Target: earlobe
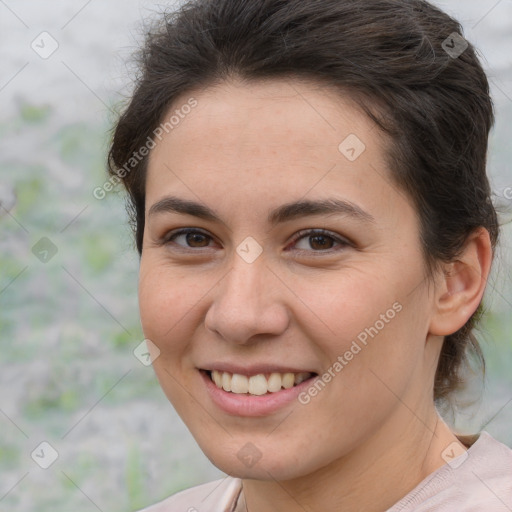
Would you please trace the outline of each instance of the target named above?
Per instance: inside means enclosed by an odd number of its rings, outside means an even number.
[[[492,259],[492,248],[489,233],[485,228],[480,227],[469,236],[462,252],[456,260],[444,266],[444,275],[440,277],[436,286],[435,301],[429,332],[434,335],[443,336],[452,334],[462,327],[476,310],[482,300],[490,270]]]

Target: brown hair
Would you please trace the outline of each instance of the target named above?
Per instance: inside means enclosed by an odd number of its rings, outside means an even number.
[[[187,3],[175,12],[162,15],[148,35],[139,56],[139,74],[133,95],[114,128],[108,163],[111,176],[121,178],[129,196],[127,204],[138,250],[141,255],[144,228],[146,156],[137,161],[127,171],[126,162],[147,143],[177,97],[195,90],[221,83],[231,77],[252,80],[294,77],[308,79],[331,86],[353,98],[391,140],[388,156],[392,177],[414,202],[420,219],[422,241],[428,278],[440,262],[450,262],[457,258],[471,232],[480,225],[488,229],[494,251],[499,237],[499,225],[486,172],[488,134],[494,122],[493,104],[489,94],[489,84],[472,44],[461,38],[462,28],[459,22],[424,0],[196,0]],[[475,354],[485,372],[483,355],[472,330],[482,313],[481,305],[461,329],[445,338],[435,379],[434,400],[443,399],[461,386],[463,368],[470,353]]]

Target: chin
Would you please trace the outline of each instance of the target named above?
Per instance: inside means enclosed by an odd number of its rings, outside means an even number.
[[[287,446],[288,456],[273,447],[264,447],[260,450],[255,445],[262,446],[264,442],[253,443],[245,437],[237,443],[236,438],[230,439],[231,443],[212,445],[211,440],[198,444],[203,452],[213,465],[225,473],[233,477],[266,481],[285,481],[305,476],[316,469],[303,458],[304,453],[300,456],[294,455],[301,452]],[[233,446],[232,450],[229,445]]]

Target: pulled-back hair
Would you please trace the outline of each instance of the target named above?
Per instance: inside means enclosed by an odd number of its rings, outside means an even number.
[[[488,134],[494,122],[493,104],[489,94],[489,84],[472,44],[463,39],[461,24],[424,0],[196,0],[184,4],[179,10],[161,16],[149,32],[139,56],[139,73],[133,95],[114,128],[108,163],[111,176],[122,181],[128,193],[128,208],[138,250],[141,255],[145,216],[145,184],[148,155],[127,165],[152,136],[178,97],[236,78],[246,82],[264,79],[299,78],[326,85],[355,100],[362,110],[375,121],[390,142],[386,155],[393,181],[414,202],[420,221],[420,233],[427,277],[431,278],[440,263],[455,261],[471,232],[482,225],[489,231],[493,253],[499,238],[499,225],[486,172]],[[470,353],[475,354],[483,370],[485,366],[481,349],[472,331],[482,312],[482,303],[461,330],[445,337],[435,378],[434,399],[444,399],[463,384],[462,373]]]

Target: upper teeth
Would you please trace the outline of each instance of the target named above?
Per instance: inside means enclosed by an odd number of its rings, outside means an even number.
[[[288,389],[300,383],[309,378],[312,374],[308,372],[294,373],[271,373],[268,378],[263,374],[254,375],[250,377],[240,374],[233,374],[216,370],[211,371],[212,379],[218,387],[231,392],[239,394],[243,394],[248,393],[254,395],[262,395],[268,392],[276,392],[283,388]]]

